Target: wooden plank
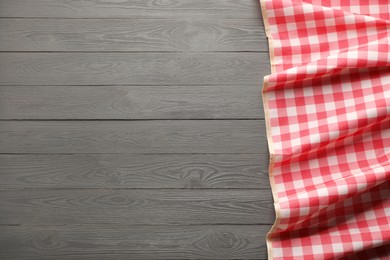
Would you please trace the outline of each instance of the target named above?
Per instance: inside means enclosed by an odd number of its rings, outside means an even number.
[[[41,188],[175,188],[219,188],[228,189],[251,188],[255,189],[264,188],[269,188],[268,173],[268,155],[244,154],[209,154],[205,155],[177,154],[140,155],[130,154],[79,154],[77,155],[0,155],[0,189]]]
[[[70,189],[25,189],[23,190],[6,190],[0,191],[0,224],[16,225],[21,224],[86,224],[149,224],[238,224],[273,224],[274,214],[271,192],[267,189],[257,190],[224,190],[220,189],[202,190],[179,190],[175,189],[161,190],[144,190]]]
[[[260,20],[248,19],[170,19],[87,19],[54,19],[49,21],[45,19],[2,19],[0,26],[0,51],[140,51],[144,52],[153,51],[267,51],[268,47],[263,25]]]
[[[0,125],[0,153],[267,153],[266,137],[264,121],[252,120],[188,120],[184,121],[178,120],[165,120],[161,121],[86,121],[82,122],[78,121],[3,121]]]
[[[0,253],[0,258],[12,260],[35,259],[39,260],[52,259],[105,259],[184,259],[267,259],[266,250],[265,235],[271,227],[266,225],[245,225],[169,226],[154,226],[150,225],[140,226],[95,225],[59,226],[43,226],[0,226],[0,242],[2,246]]]
[[[269,73],[268,53],[0,53],[0,85],[109,85],[113,84],[120,85],[207,85],[214,84],[225,85],[229,84],[234,85],[253,85],[260,84],[264,76]]]
[[[261,87],[257,85],[229,85],[225,86],[0,86],[0,119],[239,119],[264,118],[261,99]]]
[[[0,17],[52,17],[81,18],[142,18],[146,17],[155,18],[245,18],[261,19],[260,5],[258,0],[191,0],[169,1],[141,0],[111,1],[113,0],[9,0],[2,0],[0,3]]]

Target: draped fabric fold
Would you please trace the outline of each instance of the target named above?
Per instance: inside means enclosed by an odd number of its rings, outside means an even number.
[[[272,74],[264,78],[263,99],[266,117],[268,143],[271,156],[270,163],[270,177],[276,212],[276,222],[267,236],[269,259],[390,259],[390,4],[388,0],[260,0],[266,32],[269,42]]]

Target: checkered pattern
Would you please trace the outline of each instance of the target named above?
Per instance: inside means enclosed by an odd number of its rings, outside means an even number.
[[[261,0],[263,15],[270,47],[272,74],[264,78],[263,96],[266,115],[267,129],[271,157],[270,178],[274,196],[277,219],[267,238],[270,259],[390,259],[390,4],[388,0]]]

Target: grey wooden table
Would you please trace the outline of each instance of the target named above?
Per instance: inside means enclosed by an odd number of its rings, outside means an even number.
[[[270,72],[266,39],[263,28],[259,3],[253,0],[0,0],[0,259],[266,259],[265,235],[274,220],[272,198],[267,178],[268,155],[261,99],[262,77]]]

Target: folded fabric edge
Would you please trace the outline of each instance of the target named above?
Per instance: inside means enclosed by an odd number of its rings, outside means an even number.
[[[269,177],[274,203],[275,217],[275,221],[273,225],[267,235],[266,240],[267,245],[268,259],[273,259],[272,240],[271,236],[273,232],[279,224],[280,220],[280,210],[279,201],[276,188],[275,181],[273,176],[274,158],[274,153],[270,121],[268,105],[267,98],[265,94],[268,86],[268,76],[264,77],[262,95],[264,111],[266,128],[267,141],[270,155],[269,162]],[[262,16],[264,24],[265,31],[268,39],[269,51],[269,57],[271,68],[271,73],[275,73],[274,54],[273,41],[272,36],[269,32],[269,28],[268,17],[266,11],[266,7],[265,0],[258,0],[260,1]]]

